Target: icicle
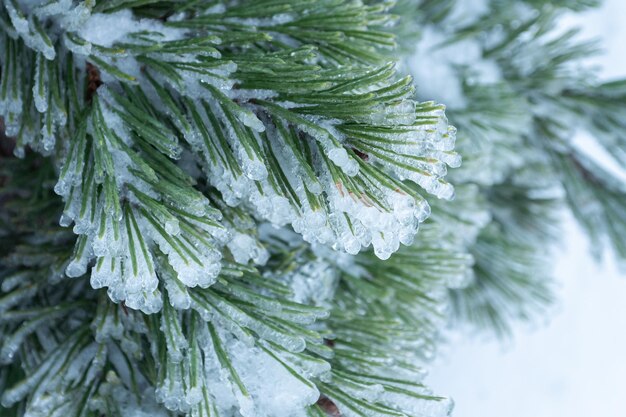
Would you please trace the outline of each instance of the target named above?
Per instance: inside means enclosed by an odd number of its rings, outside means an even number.
[[[48,72],[46,62],[42,54],[38,54],[36,60],[34,83],[32,90],[36,109],[41,113],[45,113],[48,109]]]
[[[189,405],[184,401],[185,395],[183,387],[183,377],[181,365],[168,361],[164,364],[166,371],[164,381],[156,388],[155,393],[157,401],[162,403],[168,410],[186,412],[189,410]]]
[[[91,249],[91,238],[83,235],[78,238],[73,258],[66,268],[66,274],[70,277],[78,277],[84,275],[86,272],[88,263],[92,256]]]
[[[162,278],[166,287],[170,304],[175,308],[181,310],[185,310],[191,308],[191,298],[188,291],[186,286],[179,281],[176,277],[170,275],[169,271],[166,273],[162,273]]]
[[[119,340],[123,337],[124,326],[118,315],[114,311],[119,307],[107,304],[98,314],[92,325],[95,331],[95,341],[102,344],[111,338]]]
[[[185,338],[183,334],[178,312],[166,303],[161,318],[161,329],[166,339],[168,359],[174,363],[180,363],[182,360],[189,346],[187,339]]]
[[[142,226],[142,230],[146,230],[152,239],[157,243],[159,247],[168,257],[169,263],[177,274],[178,280],[189,287],[199,286],[205,288],[214,283],[221,268],[220,260],[222,255],[217,251],[207,249],[199,252],[198,247],[184,237],[178,238],[170,238],[168,234],[163,230],[159,230],[159,228],[154,220],[147,221],[142,217],[139,222]],[[181,255],[181,253],[186,253],[186,255]]]

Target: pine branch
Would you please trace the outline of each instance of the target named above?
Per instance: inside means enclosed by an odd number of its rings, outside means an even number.
[[[489,2],[489,7],[470,7],[463,1],[230,0],[226,1],[168,0],[50,1],[3,0],[0,10],[0,112],[2,153],[0,167],[0,414],[93,417],[144,414],[159,416],[442,416],[451,413],[451,400],[433,394],[423,381],[423,367],[435,351],[450,303],[458,316],[505,333],[512,321],[538,315],[551,300],[547,247],[559,235],[557,213],[568,204],[596,242],[607,241],[624,257],[624,183],[574,145],[571,136],[577,127],[591,131],[599,145],[623,163],[624,82],[600,84],[571,68],[595,50],[595,44],[576,41],[576,32],[556,33],[552,26],[565,9],[579,11],[596,4],[595,0]],[[445,93],[452,92],[448,114],[460,128],[458,147],[443,105],[430,101],[439,75],[445,74]],[[412,52],[418,42],[418,57],[409,66],[402,55]],[[413,68],[419,88],[405,72]],[[457,63],[454,58],[475,54],[474,58]],[[13,151],[21,160],[5,156],[4,149]]]

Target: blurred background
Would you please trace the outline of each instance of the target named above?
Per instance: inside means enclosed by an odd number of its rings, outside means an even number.
[[[609,252],[600,263],[591,257],[587,239],[572,219],[564,212],[565,236],[555,259],[555,273],[558,283],[556,294],[558,300],[547,322],[516,326],[511,340],[497,341],[485,335],[471,335],[469,330],[446,333],[448,343],[439,353],[428,381],[437,393],[444,393],[453,397],[456,403],[454,417],[626,417],[626,270],[619,269]],[[626,76],[626,0],[606,0],[600,9],[562,19],[563,27],[582,26],[582,38],[599,38],[605,54],[590,58],[586,64],[600,67],[603,80]],[[576,140],[583,146],[588,143],[583,133]],[[626,178],[626,173],[621,166],[613,168],[622,175]]]

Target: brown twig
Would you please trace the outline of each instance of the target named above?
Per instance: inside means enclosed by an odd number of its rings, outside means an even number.
[[[332,400],[325,396],[321,396],[317,402],[317,404],[328,416],[333,417],[341,417],[341,413],[336,404]]]
[[[99,86],[103,84],[101,80],[100,73],[99,69],[91,63],[87,62],[86,66],[87,76],[87,86],[85,94],[85,99],[87,103],[91,103],[94,95],[99,87]]]

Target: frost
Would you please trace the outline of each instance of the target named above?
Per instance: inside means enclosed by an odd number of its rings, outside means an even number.
[[[239,148],[238,153],[239,160],[240,160],[246,176],[252,180],[262,180],[268,177],[268,172],[264,162],[260,160],[255,157],[251,157],[248,152],[244,148]]]
[[[29,22],[24,14],[19,10],[14,7],[14,3],[8,1],[4,1],[4,6],[9,15],[12,24],[16,31],[21,34],[28,34],[30,27]]]
[[[112,309],[108,309],[103,319],[94,324],[95,330],[95,338],[96,342],[100,343],[104,342],[110,338],[121,340],[124,329],[124,324],[112,313]]]
[[[378,124],[389,125],[408,125],[413,123],[416,117],[415,110],[416,103],[411,100],[404,100],[393,105],[381,106],[371,115],[371,122]]]
[[[104,256],[109,255],[120,256],[123,249],[121,240],[119,236],[119,231],[116,231],[115,227],[112,223],[117,220],[105,215],[102,210],[100,216],[105,216],[104,221],[104,230],[100,230],[95,236],[93,242],[93,250],[95,256]]]
[[[237,117],[240,119],[243,124],[251,128],[257,132],[261,132],[265,131],[265,126],[258,118],[253,112],[248,109],[242,109],[242,111],[238,113]]]
[[[83,24],[81,29],[78,33],[80,37],[91,43],[106,47],[110,47],[126,38],[130,33],[143,31],[154,32],[161,34],[162,39],[179,39],[184,32],[179,30],[167,27],[158,21],[153,19],[134,19],[131,9],[123,9],[117,12],[104,14],[100,13],[91,15]]]
[[[176,364],[167,367],[167,374],[165,380],[162,385],[158,386],[155,391],[156,400],[164,405],[168,410],[187,412],[189,407],[188,405],[184,400],[185,397],[183,385],[182,370],[180,365]]]
[[[408,179],[439,198],[452,198],[454,190],[444,179],[448,166],[458,166],[453,127],[449,126],[442,106],[414,102],[405,94],[376,97],[369,93],[390,86],[385,79],[343,93],[367,96],[354,116],[315,116],[316,104],[298,102],[299,96],[341,102],[343,98],[323,86],[358,77],[367,63],[334,66],[312,47],[298,44],[286,34],[275,34],[269,54],[251,31],[254,47],[214,49],[201,47],[194,52],[193,36],[213,32],[211,23],[199,31],[176,24],[192,18],[276,28],[288,34],[296,22],[318,12],[314,6],[301,15],[279,5],[279,14],[261,19],[228,16],[229,5],[216,5],[191,13],[184,7],[164,19],[140,18],[143,14],[125,7],[107,14],[105,2],[15,0],[4,2],[7,16],[15,27],[0,39],[3,57],[24,43],[35,52],[3,68],[2,81],[11,86],[28,73],[29,86],[0,101],[0,110],[9,134],[21,134],[18,154],[25,145],[63,162],[54,190],[66,202],[61,223],[79,236],[71,257],[55,264],[49,283],[64,279],[68,286],[63,296],[69,306],[84,290],[88,301],[78,316],[66,315],[58,334],[49,328],[50,314],[30,319],[8,336],[1,328],[0,362],[15,361],[32,334],[42,352],[23,349],[23,369],[31,373],[23,384],[3,392],[2,403],[9,405],[28,397],[28,415],[69,415],[74,411],[73,390],[88,389],[79,398],[88,398],[88,413],[108,414],[113,403],[117,412],[130,417],[158,417],[172,414],[259,417],[303,417],[321,395],[315,383],[331,381],[332,348],[322,338],[335,339],[334,319],[318,324],[316,320],[329,318],[342,273],[361,280],[368,272],[355,255],[369,248],[381,259],[387,259],[403,245],[411,245],[422,222],[430,215],[430,206]],[[435,406],[393,397],[376,383],[346,385],[346,394],[394,402],[416,415]],[[316,89],[292,92],[264,88],[293,56],[295,72],[284,72],[290,83],[299,75],[297,65],[313,65],[302,71]],[[3,277],[3,288],[18,288],[0,301],[0,310],[11,316],[15,305],[39,291],[39,281],[30,289]],[[65,82],[77,74],[82,78],[88,61],[99,69],[101,85],[78,83],[76,94],[81,113],[74,115],[76,101]],[[376,10],[353,1],[351,16],[363,20]],[[86,290],[86,278],[94,289],[106,289],[109,300]],[[423,349],[412,341],[393,340],[399,348]],[[246,31],[225,32],[225,41],[242,36],[245,45]],[[462,286],[464,277],[454,276],[445,283]],[[345,314],[363,315],[365,303]],[[60,61],[74,59],[69,75]],[[282,44],[299,47],[283,55]],[[260,103],[273,100],[275,113]],[[327,35],[329,41],[341,35],[340,29]],[[364,25],[355,38],[367,39]],[[170,45],[184,45],[167,51],[160,49]],[[268,76],[250,75],[248,68]],[[245,85],[257,83],[260,87],[248,90]],[[142,365],[154,363],[154,373]],[[72,135],[83,126],[85,135]]]
[[[433,399],[421,399],[386,391],[381,397],[389,403],[393,404],[408,413],[409,415],[419,417],[446,417],[451,415],[454,408],[454,402],[451,398]],[[427,392],[426,391],[423,395],[433,395]]]
[[[277,168],[285,172],[281,178],[298,199],[299,208],[295,209],[291,200],[277,190],[272,176],[253,183],[245,176],[233,177],[228,168],[220,165],[207,164],[208,176],[229,205],[245,205],[259,217],[277,226],[289,224],[309,242],[318,242],[351,254],[359,253],[363,249],[373,244],[376,255],[385,259],[398,249],[400,244],[411,244],[420,224],[429,216],[431,210],[425,200],[408,195],[404,192],[376,183],[371,188],[372,197],[346,190],[346,185],[335,180],[329,170],[327,159],[349,176],[361,176],[358,161],[337,138],[344,140],[344,134],[331,124],[325,123],[322,129],[303,122],[297,126],[312,136],[321,145],[312,147],[311,161],[304,161],[294,153],[297,144],[288,143],[289,125],[268,126],[265,142],[269,141],[269,146],[278,163]],[[382,154],[380,158],[371,156],[370,161],[381,165],[401,179],[410,179],[439,198],[452,198],[455,189],[441,178],[446,174],[446,163],[456,167],[461,159],[454,151],[455,129],[448,125],[442,106],[427,103],[416,108],[415,103],[403,104],[403,111],[411,112],[411,120],[420,118],[420,124],[394,126],[389,132],[380,129],[363,133],[370,140],[385,141],[385,148],[376,148]],[[228,245],[236,260],[244,263],[248,261],[251,241],[235,237]],[[310,199],[310,193],[324,198],[325,207],[315,207]],[[372,198],[382,201],[392,210],[377,207]],[[345,134],[358,134],[359,127],[349,127]],[[302,164],[312,163],[312,171],[305,170]],[[226,126],[234,138],[233,128]]]
[[[48,73],[47,68],[44,63],[44,59],[40,57],[37,61],[35,68],[35,77],[34,75],[35,82],[33,86],[33,94],[35,105],[37,109],[40,113],[45,113],[48,109]]]
[[[486,84],[498,82],[501,78],[500,71],[498,65],[490,60],[483,59],[481,45],[474,39],[469,38],[449,44],[444,43],[448,40],[448,34],[437,31],[433,26],[427,26],[424,30],[415,54],[410,58],[408,64],[418,87],[418,97],[426,99],[439,101],[455,109],[465,108],[468,104],[463,90],[462,81],[458,68],[471,65],[472,73],[472,82]],[[462,1],[458,4],[468,3],[466,1]],[[475,11],[481,11],[478,7]],[[471,9],[472,5],[466,8]]]
[[[348,176],[353,176],[357,174],[359,169],[358,164],[353,157],[349,156],[345,148],[341,147],[335,147],[327,151],[328,158],[332,161],[345,172]]]
[[[120,409],[124,414],[124,416],[133,417],[167,417],[171,414],[157,404],[153,389],[146,388],[141,392],[139,396],[126,388],[113,371],[109,371],[106,377],[106,382],[99,387],[98,393],[100,397],[108,399],[115,399],[115,403],[119,404]],[[103,414],[107,413],[107,402],[101,400],[94,402],[93,408]]]
[[[72,4],[72,0],[55,0],[39,5],[32,12],[39,17],[42,17],[56,15],[65,14],[70,11]]]
[[[257,348],[252,348],[233,338],[226,340],[227,349],[230,357],[253,401],[252,405],[240,409],[244,417],[280,417],[305,416],[305,407],[315,403],[319,397],[319,392],[313,384],[308,385],[292,376],[283,366],[269,355]],[[256,363],[254,367],[249,366],[250,363]]]
[[[218,251],[205,248],[204,252],[198,249],[198,245],[191,241],[183,238],[175,241],[167,238],[152,225],[143,219],[141,219],[142,230],[146,230],[148,234],[165,254],[167,254],[169,263],[177,275],[178,280],[188,287],[193,287],[198,286],[205,288],[214,283],[221,268],[220,261],[221,255]],[[185,252],[189,253],[189,256],[182,256],[179,248],[183,248]]]
[[[285,277],[291,288],[294,294],[294,300],[298,302],[305,303],[312,302],[317,305],[326,304],[332,299],[339,275],[338,269],[328,262],[321,260],[312,261],[305,264]]]
[[[79,55],[84,55],[86,56],[92,54],[92,44],[88,42],[84,42],[78,43],[68,36],[64,36],[64,45],[71,51]]]
[[[480,18],[489,12],[489,4],[488,0],[460,0],[455,2],[451,12],[446,17],[447,22],[459,27],[464,27],[476,22]]]
[[[241,233],[237,233],[227,245],[236,262],[243,264],[247,264],[250,259],[257,265],[264,265],[269,257],[269,253],[259,242],[249,235]]]
[[[162,275],[168,294],[168,299],[171,305],[176,309],[185,310],[191,308],[191,298],[185,286],[175,277],[169,275],[169,273],[165,273]]]
[[[51,126],[43,126],[41,132],[41,141],[44,153],[48,154],[47,153],[53,150],[56,142],[56,138],[54,126],[50,125]]]
[[[76,247],[76,250],[73,258],[67,266],[66,270],[66,274],[70,277],[78,277],[83,275],[86,273],[88,264],[91,257],[91,250],[90,239],[82,237],[79,241]]]
[[[60,26],[69,30],[75,30],[82,26],[87,20],[91,14],[91,7],[87,3],[83,1],[77,5],[72,9],[65,14],[63,16],[60,20]]]
[[[51,355],[51,359],[57,359],[56,361],[50,360],[45,361],[21,383],[11,388],[4,391],[0,397],[0,403],[4,407],[9,408],[25,397],[36,385],[41,383],[43,378],[48,375],[53,374],[61,367],[62,363],[60,359],[61,353]]]

